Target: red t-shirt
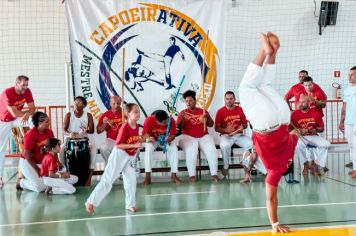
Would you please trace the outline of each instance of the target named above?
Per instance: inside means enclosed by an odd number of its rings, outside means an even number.
[[[298,128],[303,128],[312,129],[321,128],[325,127],[323,122],[322,117],[319,112],[316,109],[312,108],[307,111],[308,112],[304,112],[301,110],[295,110],[291,115],[291,121],[297,129]]]
[[[217,111],[215,121],[215,126],[219,125],[221,128],[232,127],[233,127],[235,131],[237,129],[242,125],[246,125],[247,123],[246,117],[241,107],[237,106],[236,106],[232,109],[231,110],[224,106]]]
[[[285,100],[289,100],[297,95],[303,91],[305,91],[305,89],[302,83],[298,83],[298,84],[293,85],[288,91],[285,95]],[[314,84],[314,89],[321,89],[319,85],[315,83]]]
[[[319,87],[314,85],[314,87],[312,92],[311,93],[311,94],[315,99],[320,100],[326,100],[327,98],[327,97],[323,90]],[[301,94],[308,95],[308,94],[305,89],[303,90],[301,90],[297,95],[296,93],[295,100],[296,105],[298,108],[299,99],[301,95]],[[324,116],[322,108],[317,107],[316,108],[315,103],[310,103],[310,108],[314,108],[319,112],[322,117]]]
[[[45,144],[48,139],[54,137],[52,130],[48,129],[46,130],[42,133],[39,132],[36,127],[34,127],[28,131],[24,137],[24,150],[26,150],[28,150],[31,154],[36,164],[41,164],[44,157],[44,155],[40,153]],[[24,158],[24,151],[23,152],[21,156]]]
[[[188,135],[196,138],[200,138],[209,133],[207,127],[205,131],[204,130],[204,123],[200,121],[201,116],[203,115],[203,109],[199,108],[195,108],[195,110],[193,111],[189,109],[186,109],[180,112],[177,119],[177,123],[179,123],[182,118],[183,112],[185,113],[185,118],[182,127],[182,134]]]
[[[147,117],[144,123],[144,125],[142,133],[143,135],[147,134],[150,136],[155,138],[156,141],[158,137],[162,135],[165,135],[167,127],[159,124],[155,116],[154,115],[150,115],[152,116]],[[169,134],[171,135],[175,135],[176,133],[176,124],[174,120],[175,119],[171,119],[170,131]]]
[[[105,129],[106,131],[106,137],[111,139],[116,140],[118,133],[123,121],[122,120],[122,112],[120,111],[116,113],[115,113],[111,110],[109,110],[104,113],[103,113],[98,122],[97,127],[102,126],[103,124],[103,120],[105,117],[113,121],[113,125],[111,127],[108,123]]]
[[[269,134],[262,134],[255,132],[253,134],[253,142],[255,146],[256,150],[267,170],[267,175],[266,182],[274,186],[278,186],[281,176],[287,171],[288,167],[289,161],[293,160],[295,148],[298,140],[298,136],[289,134],[287,125],[281,125],[278,129],[274,131]]]
[[[9,122],[15,120],[15,116],[14,118],[7,108],[9,106],[14,106],[20,111],[21,111],[26,102],[28,104],[34,102],[30,89],[26,89],[25,93],[23,94],[17,94],[15,88],[16,87],[12,87],[7,89],[1,94],[0,101],[0,121],[7,122]]]
[[[121,144],[133,144],[138,142],[139,140],[139,127],[137,124],[135,129],[132,129],[128,123],[123,123],[120,129],[115,143],[116,145]],[[133,156],[137,151],[136,147],[131,149],[127,149],[123,150],[126,151],[129,155]]]
[[[56,172],[58,171],[58,167],[57,158],[53,155],[51,153],[47,153],[42,161],[41,171],[40,175],[46,177],[50,176],[49,175],[49,171]]]

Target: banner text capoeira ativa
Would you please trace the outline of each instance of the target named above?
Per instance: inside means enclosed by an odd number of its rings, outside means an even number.
[[[185,76],[181,89],[181,93],[189,89],[197,91],[197,103],[199,107],[203,106],[213,114],[222,103],[223,90],[223,48],[224,26],[223,11],[224,1],[218,0],[189,0],[185,1],[173,0],[156,1],[114,0],[66,0],[66,7],[69,25],[71,55],[73,64],[74,92],[76,96],[81,95],[87,98],[89,110],[97,120],[103,112],[110,109],[109,100],[112,95],[121,95],[121,80],[125,82],[124,101],[136,103],[141,107],[141,121],[157,109],[167,110],[167,106],[171,105],[172,99],[183,76]],[[177,105],[177,112],[185,108],[184,101],[180,95]],[[125,58],[123,58],[123,48],[125,48]],[[202,82],[203,76],[205,80],[204,87]],[[206,47],[205,60],[204,51]]]

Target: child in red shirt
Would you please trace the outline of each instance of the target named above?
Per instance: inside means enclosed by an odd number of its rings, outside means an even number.
[[[86,207],[86,211],[93,215],[95,210],[110,191],[113,183],[120,175],[122,172],[126,199],[126,209],[132,212],[136,212],[137,211],[135,198],[136,190],[135,157],[138,150],[144,148],[140,142],[139,129],[137,122],[140,117],[140,110],[137,104],[130,103],[125,105],[125,115],[128,121],[122,125],[115,143],[115,146],[109,157],[107,165],[100,181],[87,200],[85,205]]]
[[[72,194],[77,190],[73,186],[78,180],[78,176],[71,175],[65,171],[59,171],[64,168],[62,164],[58,161],[57,155],[60,151],[60,147],[61,143],[59,139],[51,138],[47,140],[45,147],[46,154],[43,160],[42,159],[41,173],[44,183],[47,187],[45,191],[46,194]]]

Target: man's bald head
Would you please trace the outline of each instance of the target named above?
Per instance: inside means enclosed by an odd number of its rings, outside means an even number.
[[[299,109],[302,110],[308,110],[310,105],[310,103],[311,101],[309,96],[302,94],[301,93],[299,100]]]
[[[110,98],[110,102],[111,110],[116,113],[117,111],[118,113],[121,109],[121,98],[118,96],[113,96]]]

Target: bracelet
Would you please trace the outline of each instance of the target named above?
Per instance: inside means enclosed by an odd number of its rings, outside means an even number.
[[[272,227],[273,229],[277,227],[279,224],[278,220],[277,222],[273,223],[272,222]]]

